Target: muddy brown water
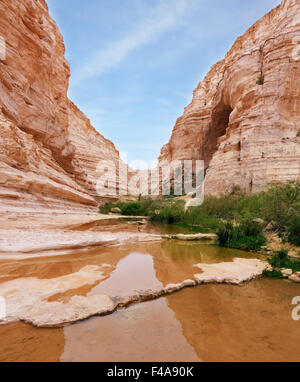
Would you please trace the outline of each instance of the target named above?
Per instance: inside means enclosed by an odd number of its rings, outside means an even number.
[[[185,289],[173,294],[155,300],[132,305],[103,317],[94,317],[75,324],[53,329],[36,328],[21,322],[0,326],[0,361],[300,361],[300,321],[292,320],[292,298],[300,294],[300,286],[287,281],[266,279],[259,279],[239,286],[227,285],[203,285]],[[1,261],[0,266],[0,282],[22,277],[52,278],[76,272],[87,265],[110,264],[105,279],[92,285],[69,291],[61,295],[53,296],[52,300],[66,299],[73,295],[107,294],[112,295],[128,294],[137,290],[179,282],[200,271],[192,266],[198,262],[213,263],[231,260],[236,257],[254,257],[253,254],[236,250],[226,249],[204,243],[172,241],[163,240],[162,242],[142,243],[83,251],[79,251],[63,256],[17,261]]]

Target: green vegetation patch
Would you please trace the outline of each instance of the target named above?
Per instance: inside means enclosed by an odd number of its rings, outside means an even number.
[[[300,216],[293,216],[288,226],[288,234],[287,232],[288,241],[293,244],[297,246],[300,246]]]
[[[251,250],[259,250],[266,242],[263,234],[264,229],[277,233],[284,239],[295,245],[300,245],[300,183],[292,182],[287,184],[277,184],[262,192],[254,194],[248,194],[243,192],[236,186],[230,194],[215,196],[207,196],[202,205],[184,210],[185,201],[172,198],[153,199],[141,197],[139,201],[126,203],[121,202],[115,203],[110,202],[100,206],[100,212],[109,213],[112,207],[119,207],[123,215],[134,216],[147,216],[153,221],[171,224],[181,225],[193,232],[217,232],[220,245]],[[261,223],[252,222],[256,218],[261,218]]]
[[[279,271],[274,269],[272,270],[264,270],[262,274],[264,277],[280,279],[285,279],[286,277]]]
[[[288,251],[284,249],[282,249],[279,251],[273,256],[267,259],[269,263],[273,268],[274,269],[279,268],[277,269],[283,268],[292,269],[293,273],[294,272],[300,271],[300,259],[295,259],[288,256]]]
[[[260,250],[262,246],[266,244],[266,240],[262,232],[262,228],[259,224],[252,221],[246,221],[241,224],[233,227],[232,223],[227,223],[220,227],[217,232],[218,242],[220,246],[247,250],[256,251]]]
[[[113,207],[117,207],[117,205],[111,202],[108,202],[104,204],[99,207],[99,211],[103,214],[108,214]]]
[[[175,226],[184,230],[186,230],[193,233],[213,233],[213,231],[211,228],[203,227],[196,225],[192,225],[181,223],[176,223]]]

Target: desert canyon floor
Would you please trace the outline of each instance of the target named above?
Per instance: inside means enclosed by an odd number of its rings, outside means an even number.
[[[92,126],[90,121],[68,97],[70,66],[66,60],[63,38],[49,11],[45,0],[0,0],[0,36],[6,43],[6,55],[0,62],[0,296],[5,297],[7,314],[0,323],[0,361],[300,361],[300,323],[292,319],[292,299],[299,294],[299,284],[286,280],[269,279],[260,277],[267,266],[265,257],[258,253],[218,247],[209,235],[188,237],[188,232],[169,226],[153,224],[143,217],[126,217],[99,214],[98,205],[103,201],[97,192],[98,163],[106,159],[119,164],[120,155],[115,146]],[[169,141],[162,149],[158,162],[178,160],[204,160],[206,170],[205,189],[210,195],[230,192],[236,187],[250,194],[262,190],[274,182],[298,181],[300,174],[300,59],[297,55],[299,44],[300,0],[284,0],[277,7],[264,16],[238,38],[223,60],[214,65],[204,79],[195,89],[192,100],[176,123]]]
[[[74,214],[55,214],[51,216],[14,216],[1,218],[0,293],[7,298],[8,317],[0,326],[0,361],[227,361],[299,361],[300,347],[299,342],[294,340],[300,333],[298,322],[291,320],[291,300],[298,292],[299,284],[284,280],[258,279],[266,263],[253,253],[217,247],[207,240],[191,241],[169,239],[166,235],[179,233],[177,229],[151,223],[139,224],[133,219],[121,219],[117,216],[104,216],[91,212],[85,216]]]

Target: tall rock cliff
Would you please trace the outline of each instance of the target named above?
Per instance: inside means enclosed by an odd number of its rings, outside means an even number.
[[[284,0],[280,5],[262,18],[237,40],[224,59],[213,66],[205,78],[195,90],[191,104],[186,107],[183,116],[178,119],[169,142],[161,149],[160,161],[200,159],[205,161],[206,172],[205,193],[218,194],[229,191],[235,186],[240,186],[243,190],[255,192],[274,182],[300,179],[300,0]]]
[[[65,48],[62,37],[55,23],[49,15],[45,0],[0,0],[0,36],[5,43],[6,55],[0,59],[0,210],[15,208],[47,208],[72,209],[80,208],[81,204],[96,206],[96,166],[100,159],[118,160],[119,154],[113,144],[98,133],[90,124],[89,120],[67,99],[68,82],[70,74],[69,65],[64,57]]]

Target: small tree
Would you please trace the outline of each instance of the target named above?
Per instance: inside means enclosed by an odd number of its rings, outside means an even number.
[[[261,85],[265,84],[264,83],[264,76],[262,73],[256,82],[256,84]]]

